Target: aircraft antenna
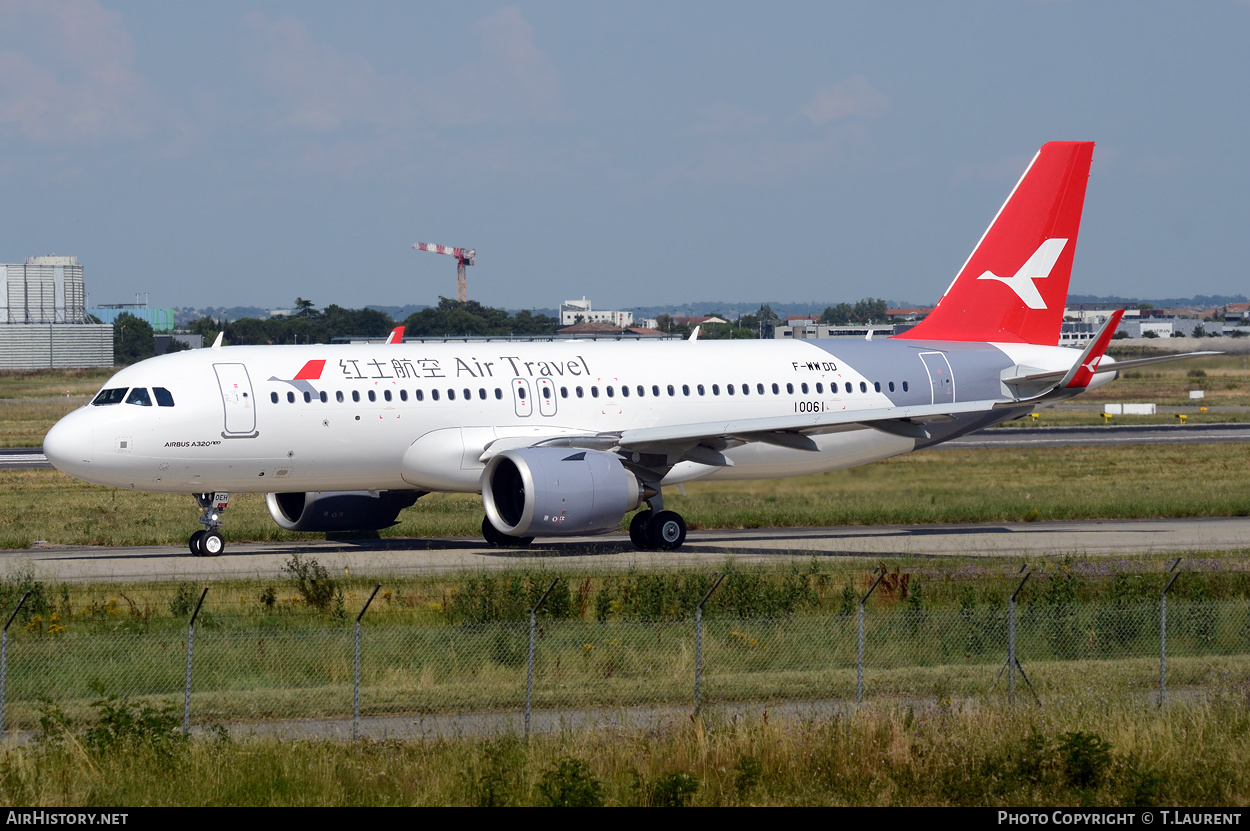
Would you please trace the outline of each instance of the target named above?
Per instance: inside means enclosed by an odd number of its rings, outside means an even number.
[[[465,304],[467,297],[466,266],[471,266],[475,264],[475,249],[456,248],[449,246],[417,242],[412,247],[417,250],[452,256],[457,258],[457,301]]]

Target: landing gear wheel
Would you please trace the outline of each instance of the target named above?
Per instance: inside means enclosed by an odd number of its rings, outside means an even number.
[[[194,556],[203,556],[202,541],[207,532],[206,530],[200,530],[193,533],[190,538],[188,545],[190,553]]]
[[[637,513],[631,520],[629,527],[629,537],[638,550],[650,550],[654,547],[649,540],[647,532],[649,524],[655,513],[650,510],[644,510]]]
[[[482,524],[482,535],[491,546],[502,548],[527,548],[532,542],[534,537],[516,537],[505,534],[497,529],[490,521],[488,517],[484,517]]]
[[[220,555],[225,547],[224,536],[215,530],[205,532],[200,542],[200,548],[202,552],[202,556],[215,557]]]
[[[684,542],[687,530],[685,521],[678,513],[670,511],[661,511],[655,515],[647,525],[647,536],[652,548],[667,551],[677,550]]]

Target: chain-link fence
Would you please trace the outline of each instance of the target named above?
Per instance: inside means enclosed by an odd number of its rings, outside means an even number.
[[[72,719],[89,717],[93,702],[112,694],[185,712],[189,724],[509,712],[548,710],[660,706],[696,709],[736,702],[834,702],[891,697],[943,700],[953,696],[1022,694],[1021,681],[1031,700],[1111,693],[1138,695],[1145,701],[1162,701],[1166,688],[1246,684],[1250,679],[1250,600],[1184,600],[1163,595],[1154,603],[1082,602],[1042,594],[1033,602],[969,602],[940,609],[902,603],[874,605],[871,590],[836,611],[750,618],[702,614],[712,587],[686,617],[659,621],[628,619],[612,613],[552,619],[530,613],[527,620],[411,625],[362,617],[309,627],[278,619],[239,628],[192,623],[181,630],[121,632],[53,632],[6,626],[0,646],[0,717],[6,730],[35,730],[50,705]]]

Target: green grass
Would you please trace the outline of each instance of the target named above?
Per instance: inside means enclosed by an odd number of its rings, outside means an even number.
[[[688,497],[672,489],[666,493],[666,506],[683,514],[692,529],[1022,521],[1121,518],[1236,516],[1250,515],[1250,492],[1243,484],[1250,448],[1239,444],[1007,449],[956,449],[924,451],[849,470],[785,480],[744,482],[696,482],[686,485]],[[0,471],[0,548],[26,548],[37,540],[70,545],[181,545],[194,527],[198,511],[189,496],[111,490],[79,482],[53,470]],[[413,538],[479,534],[482,511],[480,496],[448,494],[427,496],[402,514],[398,525],[381,533],[386,538]],[[311,536],[285,532],[271,522],[261,494],[234,494],[224,528],[228,541],[303,540]]]

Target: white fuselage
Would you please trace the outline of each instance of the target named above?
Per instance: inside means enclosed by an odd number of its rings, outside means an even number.
[[[481,491],[482,454],[488,447],[519,446],[553,436],[600,434],[642,428],[842,410],[876,409],[996,396],[1009,403],[1013,395],[999,380],[1001,373],[1016,365],[1047,370],[1068,369],[1080,352],[1046,345],[839,341],[483,342],[231,347],[190,351],[151,359],[119,371],[105,386],[119,402],[90,404],[70,414],[49,432],[44,448],[59,469],[93,483],[149,491],[186,492],[239,491],[262,492],[372,490]],[[918,440],[857,425],[814,436],[820,452],[753,442],[725,449],[731,467],[681,461],[666,474],[665,485],[711,475],[726,478],[774,478],[831,470],[886,458],[915,449]],[[985,426],[985,419],[960,425],[935,441]],[[1020,414],[1007,410],[997,421]]]

